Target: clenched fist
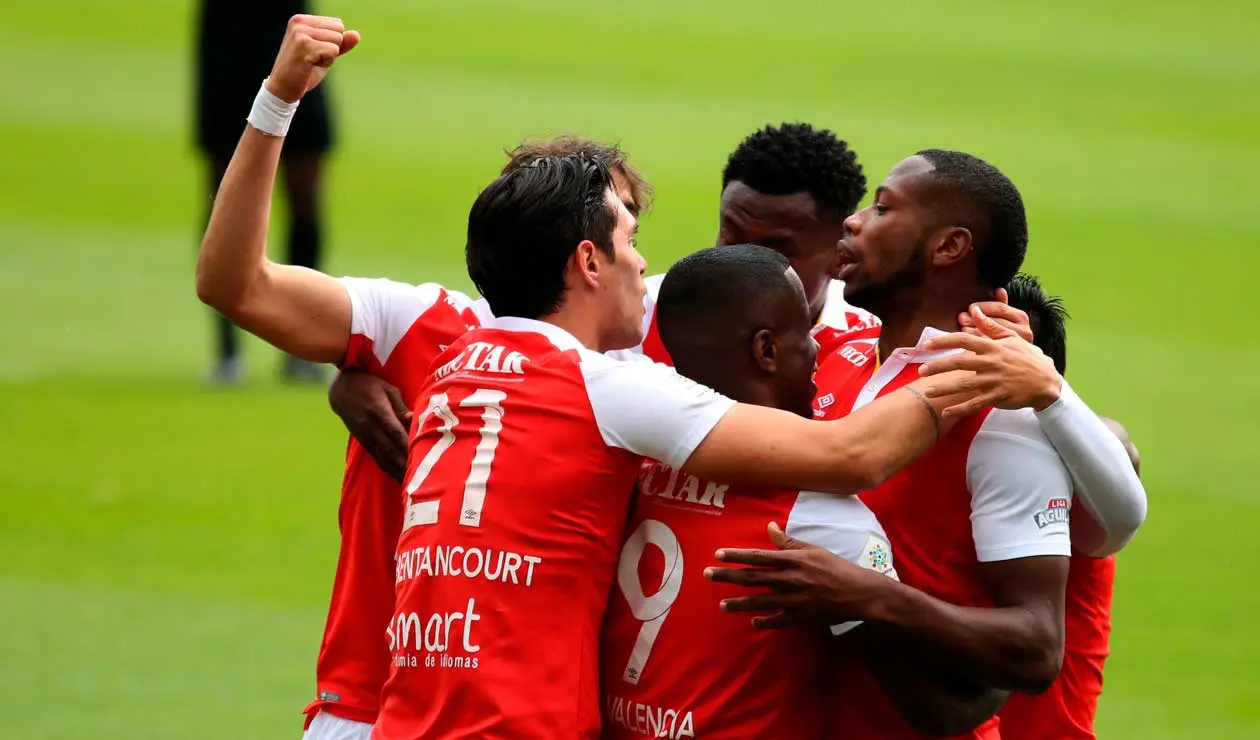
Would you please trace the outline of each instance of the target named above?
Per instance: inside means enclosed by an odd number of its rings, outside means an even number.
[[[334,61],[354,48],[362,38],[357,31],[347,30],[340,18],[306,15],[295,15],[291,19],[266,86],[270,93],[289,103],[296,102],[323,80]]]

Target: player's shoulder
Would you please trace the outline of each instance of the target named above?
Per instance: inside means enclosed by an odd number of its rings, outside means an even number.
[[[807,490],[794,492],[790,514],[790,521],[851,528],[881,529],[874,512],[856,496],[844,496]]]
[[[677,373],[673,367],[642,357],[627,359],[583,348],[573,355],[586,382],[614,391],[619,395],[631,397],[657,389],[694,384]]]
[[[355,307],[361,311],[373,310],[379,313],[390,314],[400,317],[404,314],[415,316],[423,314],[436,307],[446,307],[457,313],[465,313],[482,323],[494,317],[484,299],[474,299],[462,292],[449,288],[439,282],[427,282],[414,284],[383,278],[369,278],[346,276],[338,279],[348,292]]]
[[[865,568],[896,578],[892,549],[885,531],[875,514],[856,496],[845,497],[804,490],[797,497],[787,521],[785,532],[792,538],[827,549],[836,555]]]
[[[802,491],[796,495],[787,518],[786,533],[791,537],[827,548],[840,556],[855,562],[869,544],[870,538],[886,539],[883,528],[874,513],[856,496],[841,496],[812,491]]]
[[[977,475],[1010,480],[1021,477],[1056,477],[1066,470],[1056,449],[1044,432],[1035,412],[1031,408],[1013,409],[988,409],[978,424],[972,422],[975,432],[968,447],[966,464],[969,479],[974,481]]]
[[[1052,445],[1043,430],[1034,410],[1030,408],[1004,409],[993,408],[984,411],[977,430],[977,437],[984,435],[1000,435],[1021,440],[1032,446],[1053,449]]]

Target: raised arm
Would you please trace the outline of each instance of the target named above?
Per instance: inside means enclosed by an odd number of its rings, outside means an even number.
[[[334,61],[358,44],[359,33],[346,30],[340,19],[298,15],[291,20],[271,74],[251,111],[249,122],[222,181],[198,257],[196,280],[198,297],[234,323],[286,352],[312,361],[337,362],[346,351],[350,335],[352,312],[350,300],[344,287],[333,278],[313,270],[270,262],[266,255],[266,241],[275,177],[288,124],[301,97],[320,82]]]

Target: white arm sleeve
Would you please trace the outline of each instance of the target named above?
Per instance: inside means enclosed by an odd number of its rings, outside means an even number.
[[[1086,541],[1079,537],[1075,543],[1079,551],[1094,557],[1103,557],[1119,551],[1133,538],[1146,516],[1147,500],[1144,488],[1123,445],[1103,422],[1064,381],[1060,399],[1038,415],[1042,430],[1057,451],[1073,480],[1076,497],[1096,524],[1097,535]]]
[[[971,498],[971,519],[974,544],[979,562],[994,562],[1034,556],[1070,556],[1069,511],[1071,496],[1071,480],[1058,455],[1042,432],[1034,414],[1029,408],[1015,411],[995,410],[989,413],[971,444],[966,471]]]
[[[589,351],[583,351],[581,365],[590,402],[603,439],[608,444],[664,463],[677,469],[682,468],[695,450],[723,416],[736,404],[733,400],[679,375],[670,367],[656,363],[624,362]]]
[[[441,300],[446,300],[457,310],[471,309],[484,321],[490,316],[484,301],[475,302],[459,292],[448,291],[435,282],[414,285],[382,279],[344,277],[339,279],[349,294],[352,307],[351,333],[362,337],[370,342],[372,352],[381,365],[385,364],[401,340],[416,322],[418,318]]]
[[[824,548],[838,556],[867,569],[898,579],[893,562],[892,550],[884,530],[874,514],[857,497],[842,497],[804,490],[799,495],[786,524],[785,533],[794,539]],[[860,625],[860,620],[831,626],[832,635],[840,635]]]

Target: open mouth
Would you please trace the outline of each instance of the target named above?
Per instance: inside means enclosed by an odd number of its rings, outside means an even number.
[[[855,251],[849,243],[847,237],[838,243],[838,261],[837,277],[842,280],[848,280],[856,270],[859,264],[859,260]]]

